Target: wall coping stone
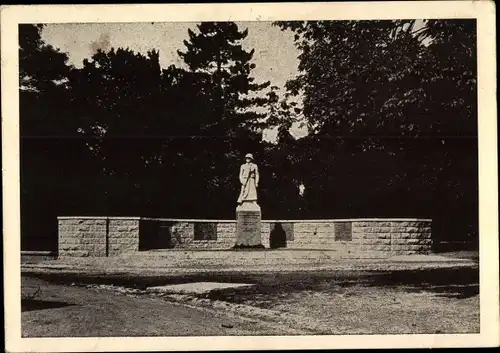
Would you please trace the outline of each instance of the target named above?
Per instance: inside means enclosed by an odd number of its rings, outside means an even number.
[[[348,219],[322,219],[278,220],[262,220],[263,223],[320,223],[343,222],[391,222],[406,222],[413,221],[432,222],[432,219],[418,218],[350,218]],[[57,220],[78,219],[89,220],[93,219],[100,220],[104,220],[108,219],[113,220],[144,220],[161,221],[184,222],[188,223],[193,222],[226,223],[236,223],[236,220],[203,219],[191,219],[169,218],[132,217],[104,217],[100,216],[98,217],[84,216],[80,217],[76,216],[58,216]]]
[[[22,250],[21,252],[21,256],[57,256],[57,251],[34,251]]]
[[[207,219],[192,219],[162,218],[158,218],[142,217],[139,219],[143,220],[162,221],[181,222],[190,223],[194,223],[198,222],[203,223],[207,222],[208,223],[236,223],[236,220],[227,220]]]
[[[87,220],[107,220],[105,219],[114,220],[139,220],[143,218],[139,217],[112,217],[94,216],[96,217],[90,216],[58,216],[57,219],[60,220],[80,219]]]
[[[382,222],[391,222],[389,221],[399,222],[420,221],[431,222],[433,219],[411,218],[349,218],[347,219],[311,219],[289,220],[262,220],[262,222],[267,222],[272,223],[276,222],[285,223],[320,223],[341,222],[369,222],[373,221]]]

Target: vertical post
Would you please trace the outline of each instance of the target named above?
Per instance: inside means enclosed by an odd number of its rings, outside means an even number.
[[[105,237],[106,241],[106,257],[109,257],[109,224],[110,222],[109,217],[106,217],[106,233]]]

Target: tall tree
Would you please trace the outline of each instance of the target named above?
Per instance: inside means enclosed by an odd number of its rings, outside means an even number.
[[[295,31],[296,46],[301,50],[299,68],[301,75],[286,84],[292,93],[304,92],[304,112],[313,131],[330,136],[357,135],[365,137],[369,135],[403,135],[414,136],[415,130],[415,121],[404,121],[409,116],[413,116],[410,111],[404,111],[412,108],[423,95],[417,81],[411,78],[419,75],[422,69],[418,56],[423,44],[408,32],[412,21],[313,21],[304,23],[290,22],[277,22],[283,28],[290,28]]]
[[[68,84],[68,78],[72,69],[68,62],[68,56],[43,41],[42,36],[43,25],[20,24],[19,29],[19,83],[20,143],[21,215],[21,237],[23,249],[54,249],[57,244],[57,216],[64,212],[71,212],[66,200],[74,196],[71,189],[66,187],[71,181],[72,173],[79,174],[85,168],[88,155],[80,143],[73,138],[77,136],[78,120],[72,113],[71,104],[71,94]]]
[[[68,63],[68,55],[45,43],[41,37],[43,25],[21,24],[19,28],[19,82],[20,102],[22,113],[20,124],[22,134],[27,136],[38,135],[49,135],[66,134],[74,132],[74,125],[69,113],[69,99],[67,83],[68,76],[72,68]]]
[[[278,142],[283,143],[294,141],[294,137],[291,135],[290,130],[294,123],[298,123],[300,118],[302,110],[298,107],[298,103],[290,99],[291,95],[290,92],[286,92],[283,97],[280,97],[279,92],[279,88],[276,86],[271,86],[269,91],[266,95],[268,100],[267,105],[267,118],[262,122],[262,126],[266,128],[277,128],[277,138]]]
[[[294,31],[296,46],[300,49],[299,62],[300,75],[286,84],[291,93],[304,96],[304,114],[313,133],[306,140],[317,149],[317,156],[321,156],[321,163],[311,165],[308,186],[311,209],[315,212],[327,209],[320,200],[346,200],[334,213],[348,212],[352,217],[376,212],[391,216],[400,215],[433,217],[439,234],[448,237],[460,232],[441,232],[447,227],[457,225],[456,218],[461,219],[460,234],[465,234],[470,225],[476,224],[476,210],[466,210],[465,204],[477,205],[476,91],[475,20],[432,20],[418,24],[413,20],[398,21],[337,21],[279,22],[275,25]],[[375,200],[386,199],[382,208]],[[300,158],[304,163],[311,155]],[[449,211],[443,213],[445,206]]]
[[[258,85],[250,74],[255,65],[251,61],[255,50],[246,51],[241,44],[248,34],[248,29],[241,32],[235,22],[203,22],[197,26],[198,32],[188,29],[189,39],[184,41],[186,48],[184,52],[179,50],[178,53],[187,65],[190,71],[198,74],[199,87],[205,89],[211,104],[206,114],[211,116],[211,121],[206,123],[204,127],[208,133],[236,135],[239,128],[252,128],[259,118],[263,118],[263,114],[251,109],[257,106],[262,106],[266,103],[266,99],[257,95],[259,91],[269,86],[269,81]]]
[[[176,127],[185,127],[189,133],[176,145],[182,144],[180,155],[184,173],[189,178],[191,187],[184,193],[191,201],[191,211],[221,217],[229,217],[233,212],[238,188],[237,181],[238,166],[241,161],[241,155],[250,150],[258,154],[262,149],[260,143],[262,136],[260,121],[265,118],[263,107],[267,100],[265,96],[260,96],[259,92],[269,86],[270,82],[256,83],[251,74],[255,65],[252,61],[254,50],[244,50],[243,43],[248,34],[248,30],[240,31],[235,22],[204,22],[196,26],[196,30],[188,30],[188,40],[183,41],[186,49],[177,52],[187,66],[187,70],[171,67],[164,72],[165,82],[174,84],[177,89],[170,92],[178,97],[178,114]]]
[[[162,85],[158,51],[152,50],[145,54],[137,53],[129,49],[113,48],[106,52],[99,50],[89,59],[85,59],[82,68],[74,71],[70,81],[73,92],[74,102],[73,109],[82,122],[79,131],[88,148],[93,154],[101,172],[97,177],[96,193],[101,197],[102,212],[109,214],[141,214],[148,211],[144,199],[149,199],[154,191],[149,186],[151,166],[156,165],[162,160],[163,136],[169,110],[164,108],[166,102],[162,101]],[[128,195],[127,206],[122,201],[123,193]]]
[[[153,50],[144,55],[127,49],[113,49],[108,52],[97,51],[90,60],[84,60],[82,69],[76,70],[71,80],[75,103],[74,108],[84,123],[79,130],[83,136],[89,138],[90,148],[103,162],[107,170],[120,173],[130,173],[134,170],[139,169],[150,159],[158,158],[158,147],[155,143],[159,128],[162,124],[162,116],[169,112],[161,109],[161,75],[158,52]]]

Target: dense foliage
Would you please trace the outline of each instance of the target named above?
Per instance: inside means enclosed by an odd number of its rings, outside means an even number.
[[[248,34],[232,22],[203,23],[186,34],[185,48],[178,51],[186,66],[160,68],[158,51],[138,53],[122,48],[98,51],[79,68],[70,67],[66,54],[41,41],[41,25],[20,25],[20,77],[22,222],[23,248],[56,248],[57,215],[115,215],[199,218],[233,218],[238,189],[237,175],[242,155],[249,151],[255,154],[261,171],[260,200],[264,218],[433,217],[435,238],[453,240],[477,239],[478,206],[476,55],[476,28],[473,20],[430,20],[421,25],[406,21],[327,21],[274,23],[284,31],[292,31],[299,51],[299,74],[288,82],[284,94],[270,82],[257,83],[252,76],[254,50],[245,51],[242,44]],[[297,140],[290,133],[290,128],[299,122],[308,126],[309,135]],[[276,143],[262,141],[262,130],[275,127],[279,134]]]
[[[333,213],[337,216],[382,216],[429,217],[434,219],[434,235],[446,238],[456,239],[477,236],[478,208],[476,53],[476,21],[464,20],[444,21],[431,19],[417,29],[415,21],[332,21],[275,23],[282,28],[295,32],[295,43],[301,51],[298,77],[287,83],[290,92],[304,95],[304,115],[313,133],[298,143],[311,148],[310,152],[305,148],[297,149],[302,153],[308,153],[313,156],[298,155],[297,161],[307,172],[303,177],[310,193],[306,199],[310,214],[325,217]]]

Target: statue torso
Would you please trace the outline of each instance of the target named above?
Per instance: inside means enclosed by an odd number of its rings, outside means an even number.
[[[250,174],[250,177],[254,177],[255,176],[256,166],[257,168],[256,164],[252,163],[246,163],[241,166],[241,173],[242,173],[244,177],[248,177]]]

